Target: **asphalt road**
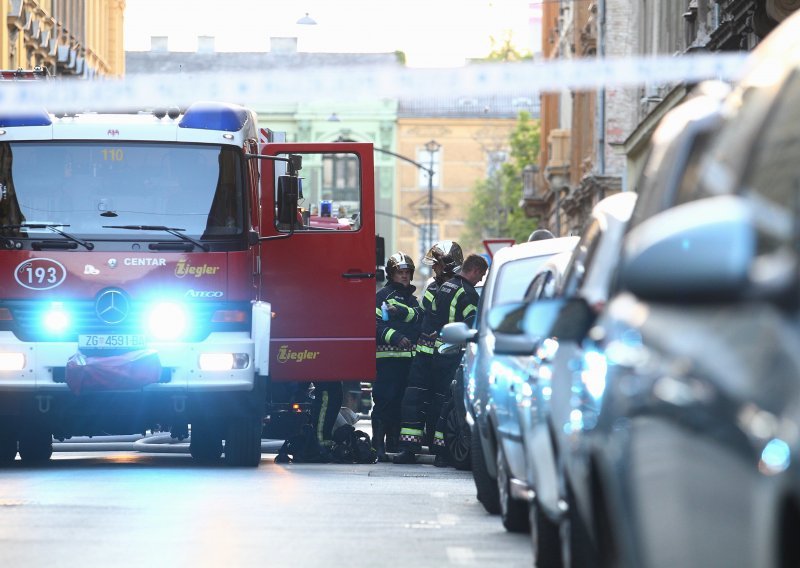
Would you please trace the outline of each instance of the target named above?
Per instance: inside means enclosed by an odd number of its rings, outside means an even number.
[[[49,464],[38,468],[26,467],[20,462],[0,471],[0,565],[24,567],[213,567],[382,566],[413,567],[441,566],[530,567],[532,563],[529,536],[506,533],[497,517],[488,516],[476,499],[471,473],[432,467],[432,458],[424,455],[425,465],[274,464],[274,454],[264,453],[259,469],[197,466],[183,453],[57,452]]]

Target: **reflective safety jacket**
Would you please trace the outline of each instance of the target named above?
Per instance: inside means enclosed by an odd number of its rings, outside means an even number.
[[[437,279],[433,277],[426,282],[425,290],[422,296],[422,308],[426,314],[433,310],[433,301],[440,285],[444,283],[445,279]]]
[[[414,345],[418,338],[423,311],[414,295],[416,288],[389,281],[376,295],[376,358],[397,357],[412,357],[414,353]],[[388,321],[383,320],[381,307],[384,302],[397,308]],[[404,336],[411,342],[411,346],[402,348],[398,345]]]
[[[433,354],[435,350],[442,342],[436,338],[444,325],[448,323],[459,322],[464,322],[471,325],[476,315],[479,297],[473,285],[458,274],[441,285],[436,293],[432,303],[432,310],[426,312],[422,323],[420,340],[418,344],[418,351]]]

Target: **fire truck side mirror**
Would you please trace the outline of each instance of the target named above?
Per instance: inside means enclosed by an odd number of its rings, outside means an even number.
[[[294,176],[283,175],[278,177],[277,196],[278,222],[283,225],[294,226],[297,222],[297,207],[300,190],[300,183],[299,178]]]
[[[248,245],[250,246],[254,246],[260,243],[260,237],[258,232],[254,230],[250,230],[249,232],[248,230]]]

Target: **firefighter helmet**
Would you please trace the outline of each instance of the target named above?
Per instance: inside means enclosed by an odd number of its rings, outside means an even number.
[[[400,251],[393,254],[388,260],[386,266],[386,274],[391,281],[396,271],[400,269],[410,269],[411,273],[411,280],[414,276],[415,266],[413,261],[410,256]]]
[[[459,244],[454,241],[446,240],[435,243],[428,251],[423,259],[423,264],[430,266],[439,263],[443,268],[445,273],[454,273],[463,262],[463,253]]]

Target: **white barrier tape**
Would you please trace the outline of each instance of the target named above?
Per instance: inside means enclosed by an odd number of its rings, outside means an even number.
[[[742,72],[747,54],[738,52],[668,57],[557,60],[535,63],[489,63],[449,69],[413,69],[394,67],[342,67],[283,69],[260,73],[244,70],[237,74],[208,73],[204,74],[136,75],[119,80],[88,81],[59,79],[48,81],[0,82],[0,112],[22,107],[43,105],[49,109],[80,110],[90,108],[116,109],[147,108],[169,105],[185,106],[196,100],[222,100],[259,108],[272,104],[312,101],[355,101],[388,98],[443,98],[530,95],[545,91],[578,90],[683,82],[696,82],[707,79],[736,80]]]

